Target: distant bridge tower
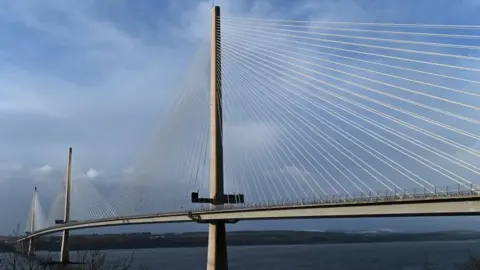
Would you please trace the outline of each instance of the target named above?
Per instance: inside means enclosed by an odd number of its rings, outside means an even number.
[[[30,226],[29,231],[30,229],[30,233],[34,232],[36,229],[35,230],[36,224],[35,225],[36,216],[36,212],[37,188],[35,185],[33,196],[31,209]],[[33,255],[33,238],[30,238],[29,242],[28,240],[28,251],[27,255]]]
[[[71,173],[72,153],[72,149],[70,146],[68,154],[68,159],[65,177],[65,201],[64,216],[63,223],[68,223],[70,220],[70,202],[71,180]],[[61,245],[60,262],[63,264],[69,264],[69,230],[64,230],[62,234]]]

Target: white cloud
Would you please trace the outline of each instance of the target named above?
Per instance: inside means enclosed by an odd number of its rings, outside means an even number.
[[[96,170],[92,168],[91,168],[86,172],[86,176],[90,179],[93,180],[97,178],[102,175],[102,172]]]
[[[42,182],[42,185],[46,184],[50,185],[51,184],[56,187],[56,185],[60,182],[62,178],[62,174],[56,175],[55,172],[55,168],[52,166],[47,164],[43,166],[35,168],[31,170],[33,178],[34,181],[38,182]]]
[[[49,165],[44,165],[44,166],[37,168],[36,171],[40,173],[45,174],[51,173],[54,169],[54,167]]]

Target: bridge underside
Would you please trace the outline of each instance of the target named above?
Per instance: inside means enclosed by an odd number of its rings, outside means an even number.
[[[367,201],[363,202],[308,205],[284,206],[272,206],[264,208],[223,209],[223,210],[174,213],[166,214],[152,214],[137,216],[122,217],[69,223],[51,227],[33,233],[17,241],[22,241],[62,231],[66,229],[73,230],[101,227],[141,224],[168,223],[193,222],[206,222],[216,220],[256,220],[279,219],[340,218],[398,217],[444,216],[453,216],[480,215],[480,195],[470,196],[430,198],[421,200],[416,199],[411,201],[397,200],[374,202]]]

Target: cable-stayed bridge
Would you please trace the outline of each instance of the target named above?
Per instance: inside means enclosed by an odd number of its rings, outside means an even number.
[[[70,149],[65,176],[58,194],[47,215],[43,212],[35,192],[27,226],[29,233],[17,241],[30,244],[33,238],[62,231],[61,262],[68,263],[68,230],[97,227],[152,223],[191,222],[209,223],[208,269],[227,269],[225,224],[248,219],[324,218],[399,216],[476,215],[480,213],[479,176],[478,162],[480,155],[478,74],[480,26],[466,25],[434,25],[281,20],[275,19],[221,17],[219,7],[213,7],[210,38],[200,44],[179,89],[174,89],[178,97],[150,140],[137,163],[109,194],[100,193],[92,182],[71,178],[72,154]]]

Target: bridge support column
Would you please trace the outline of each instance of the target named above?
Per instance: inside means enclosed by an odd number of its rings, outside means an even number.
[[[60,263],[63,264],[67,264],[70,262],[69,253],[69,230],[64,230],[62,233],[61,245],[60,258]]]
[[[220,7],[214,6],[211,11],[211,28],[210,79],[210,143],[211,147],[210,152],[210,193],[212,208],[215,208],[224,204],[223,160],[222,123],[222,89],[220,37]],[[208,250],[207,263],[207,270],[228,270],[228,265],[227,254],[226,229],[224,221],[213,221],[209,226]]]
[[[67,224],[70,220],[70,200],[71,178],[71,174],[72,152],[72,148],[70,147],[69,149],[65,183],[65,201],[64,218],[63,222]],[[61,264],[67,264],[70,262],[69,255],[69,230],[64,230],[62,234],[61,244],[60,261]]]
[[[33,253],[33,239],[29,239],[31,240],[28,240],[28,246],[27,255],[29,256],[33,255],[34,251]]]
[[[226,225],[224,221],[215,221],[209,225],[208,246],[207,270],[211,270],[228,269],[227,247],[226,238]]]

